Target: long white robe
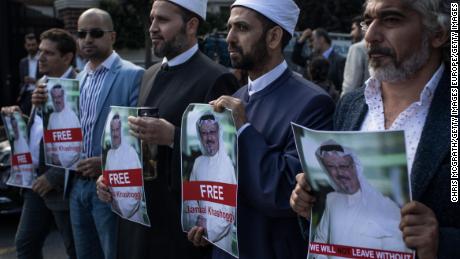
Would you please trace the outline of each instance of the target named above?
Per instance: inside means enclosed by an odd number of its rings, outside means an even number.
[[[212,242],[214,242],[220,248],[230,252],[232,251],[232,236],[231,234],[232,226],[236,216],[236,208],[231,206],[221,204],[208,201],[189,201],[183,202],[185,206],[205,208],[205,214],[195,213],[191,213],[187,214],[188,226],[196,226],[198,215],[200,215],[206,218],[207,239]],[[208,181],[232,184],[236,184],[235,170],[231,160],[223,148],[220,148],[218,152],[213,156],[201,156],[196,159],[190,176],[190,181]],[[218,217],[208,214],[208,207],[212,208],[212,209],[233,215],[233,220],[229,221],[221,217]]]
[[[128,187],[111,187],[114,200],[113,208],[123,217],[138,222],[145,222],[142,218],[143,211],[139,210],[143,193],[142,192],[142,186],[132,186]],[[134,148],[128,144],[123,142],[117,149],[110,149],[107,154],[105,170],[113,170],[136,169],[142,168],[138,155]],[[130,197],[123,197],[123,194],[127,194],[130,193],[138,198]]]
[[[80,156],[82,145],[82,141],[76,141],[72,142],[47,143],[46,148],[47,146],[48,163],[52,163],[51,156],[52,154],[56,154],[58,157],[62,167],[67,168],[75,169]],[[67,103],[65,107],[61,112],[55,112],[51,113],[48,123],[48,130],[64,129],[77,128],[81,128],[80,122],[77,116],[74,111],[69,108]]]

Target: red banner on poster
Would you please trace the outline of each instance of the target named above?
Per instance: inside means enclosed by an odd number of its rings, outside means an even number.
[[[66,129],[44,130],[44,138],[46,143],[54,143],[71,142],[75,142],[82,141],[82,132],[80,128],[70,128]]]
[[[189,181],[183,183],[183,200],[201,200],[214,202],[235,207],[236,205],[236,201],[237,185],[233,184],[229,184],[217,182],[203,181]]]
[[[321,243],[311,242],[309,246],[309,252],[311,253],[331,256],[335,256],[347,258],[355,258],[378,259],[414,259],[414,255],[411,253],[399,252],[395,251],[381,250],[366,248],[346,246],[331,244],[327,244]]]
[[[138,186],[142,186],[142,170],[143,169],[139,168],[137,169],[115,170],[104,170],[103,173],[106,184],[111,187],[121,187]]]
[[[13,155],[12,160],[12,165],[15,166],[27,164],[32,164],[32,161],[31,154],[29,151],[28,153],[24,153],[18,154]]]

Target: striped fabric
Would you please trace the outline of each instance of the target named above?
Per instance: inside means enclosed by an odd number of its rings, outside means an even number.
[[[92,134],[94,126],[96,122],[97,116],[97,105],[99,97],[104,81],[109,70],[105,66],[100,66],[96,71],[92,72],[88,72],[86,80],[84,84],[81,89],[80,100],[80,115],[83,134],[83,154],[87,157],[93,157],[92,140]]]

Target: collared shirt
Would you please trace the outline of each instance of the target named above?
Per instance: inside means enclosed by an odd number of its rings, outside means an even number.
[[[84,69],[87,74],[84,83],[81,87],[80,100],[80,118],[82,127],[83,139],[83,154],[87,157],[93,157],[92,140],[92,133],[97,117],[97,105],[100,93],[107,75],[112,65],[118,56],[118,55],[114,50],[111,55],[102,63],[97,68],[93,70],[89,67],[90,61],[86,64]]]
[[[406,152],[408,163],[408,169],[410,173],[415,155],[428,112],[433,98],[434,93],[440,81],[445,68],[443,63],[437,70],[425,86],[420,95],[420,99],[413,103],[402,112],[398,116],[388,130],[404,130],[405,134]],[[361,131],[366,131],[385,130],[385,122],[383,104],[381,90],[381,83],[372,77],[366,81],[366,87],[364,92],[366,104],[368,105],[369,109],[361,127]]]
[[[288,67],[287,63],[284,59],[283,62],[282,62],[274,68],[265,74],[253,81],[248,77],[248,92],[249,96],[250,96],[264,89],[283,74]],[[237,132],[238,137],[250,124],[251,123],[249,123],[245,123]]]
[[[36,114],[32,114],[34,117],[34,121],[31,127],[30,132],[29,146],[32,158],[32,161],[34,168],[38,168],[39,164],[40,143],[42,138],[43,138],[43,121],[41,116],[36,112],[34,113]],[[73,69],[70,65],[69,67],[60,78],[68,78]],[[33,109],[32,112],[34,111]]]
[[[329,49],[322,53],[322,56],[326,59],[328,59],[333,50],[333,46],[332,45]]]
[[[28,76],[29,78],[33,78],[35,79],[38,67],[38,65],[39,53],[37,52],[38,53],[34,56],[28,56]],[[35,88],[35,84],[28,84],[27,88],[25,89],[28,91],[33,91]]]
[[[175,57],[173,59],[169,60],[165,57],[163,59],[162,64],[163,64],[167,63],[169,67],[171,67],[179,65],[184,63],[192,57],[198,50],[198,43],[191,47],[191,48]]]

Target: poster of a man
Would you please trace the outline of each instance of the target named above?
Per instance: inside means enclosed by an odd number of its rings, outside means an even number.
[[[45,135],[44,133],[46,160],[47,164],[65,168],[74,169],[80,157],[82,146],[82,139],[81,126],[78,114],[78,80],[50,78],[48,80],[47,87],[49,94],[49,99],[44,110]]]
[[[104,178],[112,195],[112,210],[123,218],[149,226],[150,224],[145,205],[145,198],[143,188],[142,167],[140,151],[140,141],[128,133],[127,121],[128,115],[137,115],[137,108],[111,107],[111,113],[109,114],[104,133],[103,158],[103,170]]]
[[[403,137],[386,136],[382,138],[383,132],[374,133],[374,138],[370,145],[366,141],[372,133],[363,134],[355,133],[342,133],[328,132],[324,133],[305,130],[295,126],[296,142],[304,170],[307,174],[317,201],[313,208],[310,231],[310,243],[309,258],[344,258],[348,257],[345,251],[337,248],[360,249],[377,254],[406,255],[400,258],[412,258],[412,251],[405,246],[399,226],[401,215],[400,209],[403,204],[409,201],[409,185],[405,157]],[[383,154],[379,149],[384,147],[383,143],[403,146],[390,148],[388,150],[401,150],[396,153]],[[390,142],[383,142],[385,138],[394,140]],[[365,166],[362,161],[366,161]]]
[[[228,124],[231,120],[219,118],[220,114],[213,114],[207,105],[194,105],[185,111],[183,118],[182,137],[183,158],[183,193],[184,198],[183,205],[183,228],[185,232],[202,230],[207,240],[230,254],[237,256],[236,231],[236,190],[237,180],[234,156],[228,154],[235,151],[235,144],[230,141],[224,141],[224,133],[235,134],[234,126]],[[192,146],[196,148],[196,144],[199,146],[194,156],[186,156]],[[225,126],[230,129],[225,132]],[[193,144],[197,139],[199,143]],[[188,146],[189,150],[183,150]],[[227,115],[231,116],[229,111]]]
[[[11,157],[11,170],[10,175],[7,181],[8,185],[26,188],[31,188],[33,182],[36,177],[36,175],[33,169],[32,160],[28,144],[26,129],[26,125],[24,120],[19,112],[15,112],[10,115],[2,115],[7,135],[10,143],[12,156]]]

